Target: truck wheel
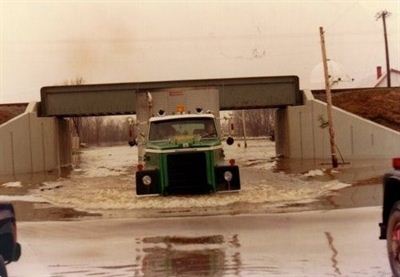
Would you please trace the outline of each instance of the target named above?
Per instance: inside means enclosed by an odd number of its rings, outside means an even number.
[[[393,275],[396,277],[400,277],[400,201],[397,201],[393,206],[391,210],[388,223],[387,234],[387,247],[389,260]]]
[[[6,277],[8,276],[7,273],[4,260],[2,256],[0,254],[0,277]]]

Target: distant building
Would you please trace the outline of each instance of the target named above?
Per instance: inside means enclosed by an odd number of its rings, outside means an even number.
[[[382,68],[378,66],[377,69],[377,79],[374,84],[373,87],[387,87],[387,73],[383,74],[382,75],[381,69]],[[400,86],[400,71],[392,68],[391,70],[390,68],[391,85],[392,87],[396,87]],[[378,68],[379,68],[381,73],[379,77],[378,73]]]
[[[330,76],[331,88],[334,89],[350,88],[354,86],[354,79],[347,74],[345,68],[339,63],[332,60],[327,60],[328,71]],[[323,66],[322,62],[315,66],[311,73],[310,78],[310,85],[311,89],[324,89],[325,87],[324,73]]]
[[[382,71],[382,67],[381,66],[377,66],[376,68],[376,72],[375,76],[372,75],[364,79],[357,83],[356,87],[387,87],[387,72],[383,73]],[[400,71],[392,68],[390,71],[391,81],[391,86],[394,87],[399,87],[400,85]]]

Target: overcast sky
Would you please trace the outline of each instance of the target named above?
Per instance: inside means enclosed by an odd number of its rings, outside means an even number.
[[[88,83],[123,82],[260,76],[299,75],[302,89],[317,85],[310,82],[313,70],[321,61],[319,25],[325,28],[328,57],[342,66],[343,70],[357,82],[369,77],[374,78],[376,65],[381,65],[385,68],[384,46],[382,22],[375,19],[375,15],[378,11],[386,9],[392,13],[387,19],[392,68],[400,69],[400,0],[386,1],[332,1],[320,0],[310,1],[194,1],[156,1],[150,2],[120,1],[15,1],[0,0],[0,103],[21,102],[39,100],[41,86],[61,84],[68,80],[81,77]]]

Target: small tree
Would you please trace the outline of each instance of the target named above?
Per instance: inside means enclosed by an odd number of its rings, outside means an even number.
[[[255,110],[247,110],[245,114],[246,130],[248,136],[269,136],[273,135],[274,130],[275,116],[275,109],[257,109]],[[235,126],[235,135],[239,136],[243,134],[242,126],[242,113],[239,111],[233,111],[233,122]]]
[[[81,137],[82,123],[82,118],[80,117],[71,117],[72,122],[74,127],[74,132],[76,136]],[[84,79],[81,77],[77,77],[74,79],[68,80],[63,82],[63,85],[69,86],[78,85],[84,84]]]

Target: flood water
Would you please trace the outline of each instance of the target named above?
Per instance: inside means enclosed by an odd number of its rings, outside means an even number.
[[[374,160],[354,160],[339,164],[339,169],[332,169],[329,161],[323,160],[279,160],[274,170],[277,171],[282,171],[286,173],[298,173],[307,172],[315,168],[322,168],[326,170],[326,174],[313,177],[319,180],[331,180],[336,179],[353,185],[336,191],[328,196],[320,198],[320,202],[315,203],[315,208],[322,209],[352,208],[357,207],[381,206],[383,202],[383,187],[382,183],[383,175],[391,169],[391,159],[376,159]]]
[[[380,215],[380,209],[376,207],[303,212],[297,213],[224,216],[183,217],[148,219],[104,219],[63,222],[24,222],[19,225],[19,240],[25,248],[22,260],[8,267],[10,276],[19,277],[32,276],[36,277],[127,276],[291,276],[390,276],[386,255],[385,242],[378,239],[378,230],[377,221]]]
[[[235,146],[231,147],[225,146],[226,159],[234,158],[240,169],[242,190],[236,193],[187,196],[151,197],[139,198],[135,196],[134,168],[137,161],[137,148],[124,146],[104,147],[95,147],[84,149],[74,156],[75,163],[72,168],[57,172],[16,176],[4,176],[0,178],[0,200],[14,202],[19,220],[68,220],[103,216],[108,217],[159,217],[259,213],[344,208],[381,205],[382,192],[381,177],[390,167],[390,160],[368,160],[349,161],[332,170],[327,160],[299,160],[275,159],[274,143],[266,140],[248,140],[248,148]]]

